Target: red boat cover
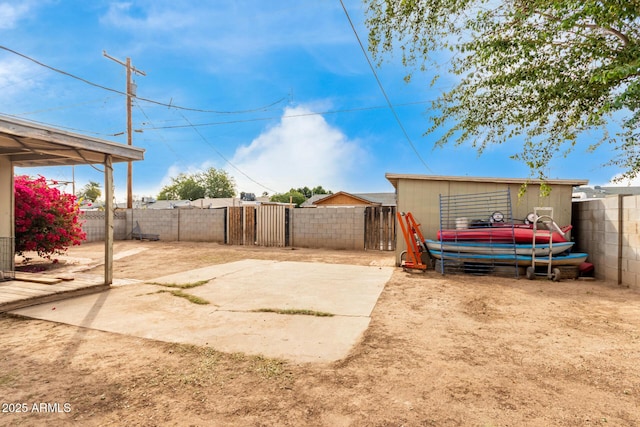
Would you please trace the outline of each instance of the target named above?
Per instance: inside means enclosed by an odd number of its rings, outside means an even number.
[[[510,242],[523,243],[533,243],[534,231],[532,227],[508,226],[492,227],[439,230],[436,239],[447,241],[471,241]],[[535,234],[535,239],[536,243],[549,243],[550,240],[555,243],[568,241],[563,234],[556,231],[552,232],[548,230],[537,230]],[[565,233],[572,229],[571,224],[560,229]]]

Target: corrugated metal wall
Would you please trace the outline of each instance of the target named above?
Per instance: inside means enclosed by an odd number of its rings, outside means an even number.
[[[257,245],[262,246],[285,247],[286,231],[285,227],[286,221],[286,207],[283,205],[259,205],[256,210],[256,215],[257,229],[256,234]]]

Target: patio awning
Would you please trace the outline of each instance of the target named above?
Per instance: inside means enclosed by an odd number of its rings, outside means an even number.
[[[104,163],[107,156],[111,156],[112,162],[122,162],[144,160],[144,149],[113,142],[72,133],[34,123],[0,115],[0,156],[7,156],[12,162],[14,166],[23,167],[55,166]]]
[[[0,237],[14,238],[14,228],[13,173],[13,167],[33,167],[90,164],[104,164],[105,211],[109,213],[105,216],[105,275],[104,284],[109,285],[113,282],[113,163],[143,160],[144,149],[72,133],[35,123],[0,115],[0,187]],[[13,271],[13,254],[7,254],[11,262]]]

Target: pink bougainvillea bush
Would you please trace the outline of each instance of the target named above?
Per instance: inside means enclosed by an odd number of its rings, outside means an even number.
[[[24,252],[35,251],[39,256],[49,259],[55,254],[63,254],[70,245],[78,245],[87,238],[81,227],[79,206],[74,195],[62,193],[56,188],[48,186],[45,178],[41,176],[34,179],[27,176],[16,176],[14,180],[15,202],[15,250],[18,255],[24,256]]]

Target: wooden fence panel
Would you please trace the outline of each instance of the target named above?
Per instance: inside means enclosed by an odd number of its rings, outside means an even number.
[[[244,236],[243,245],[256,245],[256,206],[244,206],[243,227]]]
[[[395,223],[395,207],[367,207],[365,211],[365,250],[376,250],[391,251],[395,250],[395,240],[396,236]]]
[[[286,207],[283,205],[272,205],[264,204],[258,206],[256,210],[256,243],[261,246],[284,247],[286,244]]]
[[[383,207],[382,210],[382,250],[395,251],[396,245],[396,207]]]
[[[380,243],[379,232],[379,212],[378,208],[372,207],[367,207],[365,210],[365,249],[379,250]]]
[[[243,245],[243,207],[228,207],[227,212],[226,243],[232,245]]]

